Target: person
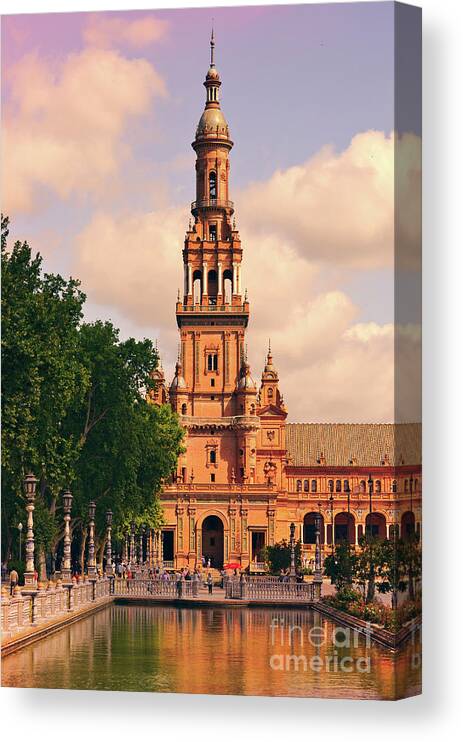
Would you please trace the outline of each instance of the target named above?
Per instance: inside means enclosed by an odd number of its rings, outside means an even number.
[[[208,572],[207,579],[208,592],[211,596],[212,594],[213,584],[213,580],[211,572]]]
[[[7,576],[7,565],[5,561],[3,561],[1,565],[1,580],[2,582],[6,582]]]
[[[13,595],[15,587],[17,586],[19,578],[18,573],[14,568],[10,572],[10,595]]]

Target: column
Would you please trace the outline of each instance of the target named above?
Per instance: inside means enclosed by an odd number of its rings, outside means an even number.
[[[241,293],[241,287],[240,264],[236,264],[236,294],[240,295]]]
[[[232,295],[238,294],[237,293],[237,264],[233,262],[233,276]]]
[[[184,263],[184,296],[187,296],[188,294],[188,268],[187,264]]]
[[[192,266],[188,263],[187,270],[187,292],[188,296],[192,296]]]
[[[207,296],[208,291],[207,290],[207,262],[203,262],[203,283],[202,281],[203,288],[203,296]]]
[[[222,265],[220,261],[218,264],[218,297],[222,297],[223,292],[222,277]]]

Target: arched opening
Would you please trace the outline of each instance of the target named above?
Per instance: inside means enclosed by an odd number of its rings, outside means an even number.
[[[224,531],[223,524],[220,518],[214,515],[205,518],[202,525],[202,554],[207,564],[209,560],[212,567],[220,569],[223,565]]]
[[[224,297],[225,303],[231,304],[233,289],[233,273],[229,270],[225,270],[223,274],[223,287]]]
[[[182,415],[186,415],[187,413],[187,404],[185,403],[183,403],[181,407],[181,413]]]
[[[217,304],[217,293],[218,289],[217,274],[215,270],[210,270],[208,273],[208,295],[210,304]]]
[[[400,534],[402,539],[409,539],[414,536],[415,530],[415,517],[412,511],[407,511],[402,515],[401,522],[401,530]]]
[[[384,515],[380,513],[369,513],[366,518],[366,534],[370,535],[374,538],[385,539],[387,532],[386,523],[386,519]]]
[[[210,462],[211,464],[215,464],[216,462],[216,450],[214,449],[213,448],[210,452]]]
[[[217,199],[217,176],[215,171],[211,171],[209,174],[209,195],[210,199]]]
[[[355,544],[355,519],[352,513],[343,512],[336,515],[334,523],[335,529],[335,542],[339,543],[343,541],[347,541],[351,544]]]
[[[202,272],[199,270],[195,270],[193,274],[193,297],[194,303],[201,303],[202,287]]]
[[[320,545],[324,543],[324,520],[323,516],[315,512],[311,512],[304,515],[303,528],[303,544],[316,544],[316,517],[319,515],[320,535],[319,537],[320,541]]]

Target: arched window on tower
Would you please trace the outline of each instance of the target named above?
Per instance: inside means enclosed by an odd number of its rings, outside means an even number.
[[[217,199],[217,176],[215,171],[211,171],[209,174],[209,198],[214,200]]]
[[[183,403],[181,409],[181,413],[182,415],[186,415],[187,413],[187,404],[185,403]]]
[[[196,270],[193,274],[193,295],[194,303],[201,303],[202,285],[202,274],[200,270]]]
[[[211,269],[208,273],[208,290],[209,304],[213,305],[217,304],[217,292],[218,288],[217,281],[217,272]]]
[[[223,274],[223,285],[224,299],[226,304],[231,304],[233,288],[233,273],[229,270],[225,270]]]
[[[311,491],[312,493],[316,493],[317,491],[317,481],[316,479],[312,479],[311,482]]]
[[[309,482],[308,480],[304,480],[304,492],[309,492]]]
[[[216,462],[216,450],[214,449],[213,448],[210,452],[210,462],[211,464],[215,464]]]

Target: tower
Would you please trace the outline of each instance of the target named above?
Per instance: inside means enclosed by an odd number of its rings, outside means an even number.
[[[213,566],[235,561],[244,566],[256,561],[266,543],[274,543],[277,491],[282,481],[281,450],[272,459],[271,450],[282,443],[284,436],[279,430],[284,425],[286,413],[272,406],[265,408],[266,439],[262,441],[258,396],[247,358],[245,338],[249,317],[249,303],[241,285],[242,244],[234,219],[234,206],[229,196],[230,154],[233,144],[220,102],[221,81],[214,60],[215,42],[212,34],[210,44],[210,65],[205,78],[206,100],[192,146],[196,154],[196,197],[191,206],[192,220],[186,233],[183,248],[184,288],[176,303],[176,318],[180,336],[180,349],[174,377],[169,390],[169,400],[185,431],[184,452],[180,456],[172,483],[166,486],[162,494],[166,523],[163,533],[163,560],[179,566],[197,565],[201,557],[210,558]],[[264,467],[269,457],[273,465]],[[278,435],[271,433],[278,426]]]
[[[214,38],[212,34],[210,65],[204,83],[206,90],[205,107],[198,124],[192,146],[196,154],[196,198],[191,205],[191,212],[194,219],[186,233],[183,250],[184,282],[183,299],[177,300],[176,313],[181,343],[180,362],[186,387],[187,399],[182,414],[189,418],[210,420],[236,416],[242,412],[236,392],[241,375],[244,355],[244,338],[249,316],[249,302],[242,297],[241,276],[242,248],[239,233],[232,220],[235,207],[229,197],[230,152],[233,146],[226,120],[220,106],[219,94],[221,83],[214,59]]]

